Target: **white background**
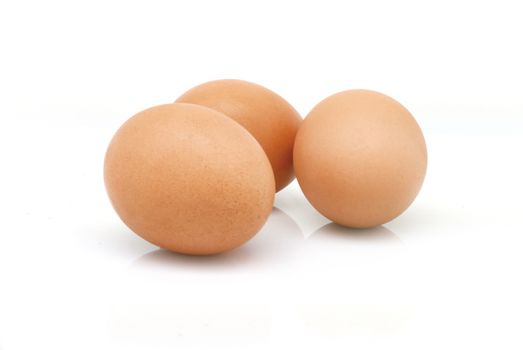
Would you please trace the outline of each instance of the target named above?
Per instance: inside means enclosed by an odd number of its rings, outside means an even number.
[[[522,227],[523,33],[523,12],[518,1],[194,1],[0,1],[0,349],[350,349],[454,349],[477,348],[521,349],[523,345]],[[217,78],[239,78],[262,84],[284,96],[303,116],[324,97],[349,88],[370,88],[393,96],[411,110],[424,130],[429,150],[429,167],[424,187],[410,210],[386,225],[363,232],[347,230],[331,225],[307,203],[295,182],[277,195],[274,212],[261,232],[246,245],[228,254],[202,258],[181,256],[160,251],[131,233],[115,215],[104,192],[102,174],[103,154],[112,135],[128,117],[150,106],[170,102],[194,85]]]

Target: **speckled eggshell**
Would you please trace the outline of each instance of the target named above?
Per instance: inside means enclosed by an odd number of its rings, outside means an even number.
[[[284,99],[272,91],[254,83],[238,80],[218,80],[205,83],[193,88],[178,98],[177,102],[191,103],[205,106],[221,112],[235,120],[249,131],[260,143],[270,160],[274,173],[277,191],[281,190],[294,179],[292,155],[295,136],[302,120],[296,110]]]
[[[393,99],[380,93],[366,90],[349,90],[331,96],[319,103],[305,119],[297,135],[294,150],[294,165],[297,179],[306,197],[319,212],[338,224],[358,228],[370,227],[386,223],[399,215],[410,205],[417,195],[423,183],[427,165],[427,151],[422,131],[409,111]]]
[[[212,109],[190,104],[175,103],[153,107],[139,113],[124,123],[114,136],[106,153],[104,175],[107,192],[117,213],[130,229],[153,244],[180,253],[200,255],[219,253],[240,246],[258,232],[271,212],[275,193],[274,179],[269,161],[259,144],[246,130],[226,116]]]

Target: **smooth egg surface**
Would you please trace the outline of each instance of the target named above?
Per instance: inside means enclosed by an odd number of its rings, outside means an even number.
[[[153,107],[139,113],[124,123],[114,136],[108,148],[105,159],[104,174],[106,188],[113,206],[120,217],[134,232],[155,245],[180,253],[201,255],[219,253],[240,246],[258,232],[271,212],[275,194],[274,178],[269,160],[257,141],[242,127],[228,117],[212,109],[191,104],[175,103]]]
[[[218,80],[205,83],[191,89],[178,98],[176,102],[192,103],[205,106],[218,111],[228,116],[240,124],[250,132],[261,145],[270,160],[274,173],[277,191],[281,190],[294,179],[293,164],[293,147],[296,134],[302,120],[297,111],[284,99],[269,89],[256,84],[240,80]]]
[[[328,97],[315,106],[305,119],[297,135],[294,150],[294,166],[297,179],[306,197],[315,208],[326,217],[339,224],[351,227],[360,228],[376,226],[388,222],[406,210],[416,197],[423,183],[427,165],[427,153],[425,141],[421,130],[416,121],[409,111],[394,99],[380,93],[366,90],[348,90]]]

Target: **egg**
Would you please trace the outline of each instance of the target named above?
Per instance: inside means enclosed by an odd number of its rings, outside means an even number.
[[[339,224],[356,228],[372,227],[386,223],[399,215],[406,210],[416,197],[423,183],[427,165],[427,151],[423,134],[415,119],[408,110],[395,100],[381,93],[365,90],[348,90],[331,96],[322,101],[312,109],[303,122],[297,134],[294,149],[294,164],[297,180],[306,197],[317,210],[331,220]]]
[[[258,142],[240,125],[221,113],[205,107],[189,104],[176,103],[153,107],[137,114],[124,123],[114,136],[105,155],[104,175],[107,192],[114,208],[125,224],[138,235],[157,246],[180,253],[199,255],[215,254],[240,246],[252,237],[264,224],[272,209],[275,193],[275,184],[270,162]]]
[[[302,119],[296,110],[284,99],[270,90],[254,83],[238,80],[218,80],[205,83],[195,87],[180,96],[176,101],[201,105],[211,108],[225,114],[240,124],[250,132],[262,146],[271,163],[274,174],[277,192],[281,190],[294,179],[292,154],[295,136]]]

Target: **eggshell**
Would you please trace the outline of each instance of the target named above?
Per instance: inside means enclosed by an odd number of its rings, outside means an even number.
[[[257,141],[242,127],[223,114],[202,106],[176,103],[158,106],[142,111],[127,121],[117,132],[111,142],[106,154],[104,171],[106,188],[114,208],[123,221],[136,233],[153,244],[177,252],[198,255],[220,253],[236,247],[250,239],[262,226],[271,212],[275,194],[274,179],[269,161]]]
[[[281,190],[294,179],[292,155],[295,136],[302,120],[299,114],[290,104],[277,94],[259,85],[239,80],[218,80],[205,83],[193,88],[178,98],[177,102],[193,103],[211,108],[223,113],[235,120],[248,130],[260,143],[270,160],[274,173],[277,191]]]
[[[409,111],[396,101],[380,93],[366,90],[349,90],[331,96],[316,105],[304,121],[297,135],[294,150],[294,165],[297,179],[306,197],[317,210],[331,220],[342,225],[359,228],[370,227],[382,224],[391,220],[402,213],[416,197],[423,183],[427,164],[427,151],[422,131]]]

